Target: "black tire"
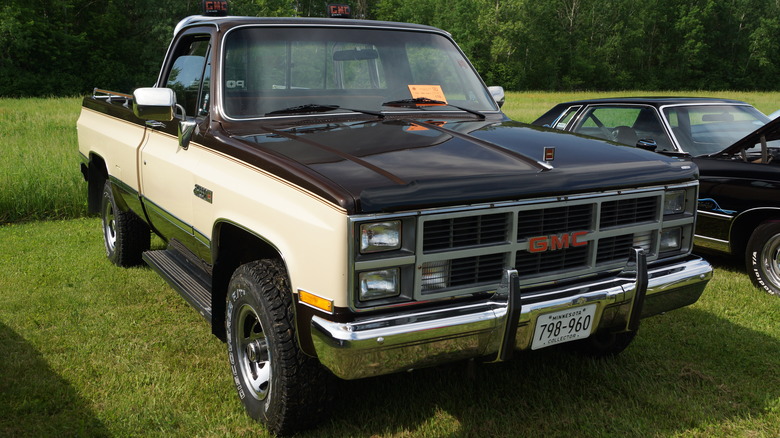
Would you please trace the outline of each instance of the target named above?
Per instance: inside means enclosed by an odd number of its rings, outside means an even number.
[[[746,268],[751,281],[758,287],[773,295],[780,296],[780,221],[768,221],[759,225],[752,234],[748,242],[746,250]]]
[[[265,425],[271,433],[283,435],[311,427],[323,419],[329,404],[329,387],[332,377],[315,359],[304,354],[299,347],[295,331],[291,292],[285,269],[278,260],[260,260],[240,266],[234,273],[229,284],[226,308],[226,331],[228,355],[238,394],[250,416]]]
[[[570,344],[573,350],[580,354],[592,357],[603,357],[614,356],[621,353],[631,344],[637,333],[636,331],[614,333],[610,332],[598,333],[588,338],[573,342]]]
[[[102,220],[102,227],[106,253],[109,260],[117,266],[126,267],[135,266],[142,263],[142,254],[150,248],[151,232],[147,224],[132,212],[120,210],[114,196],[110,181],[106,181],[103,189],[100,212]]]

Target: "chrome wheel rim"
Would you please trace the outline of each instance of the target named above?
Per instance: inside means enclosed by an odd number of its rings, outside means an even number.
[[[105,240],[106,248],[110,255],[115,249],[117,239],[116,228],[116,219],[113,207],[110,202],[106,202],[104,209],[103,216],[104,240]]]
[[[767,278],[774,290],[780,290],[780,234],[773,235],[763,247],[761,253],[761,263],[767,277]]]
[[[239,366],[243,379],[247,384],[253,397],[261,401],[266,398],[270,389],[271,381],[271,356],[263,329],[255,311],[250,305],[243,305],[239,310],[236,324],[237,330],[236,336],[238,344],[237,349]]]

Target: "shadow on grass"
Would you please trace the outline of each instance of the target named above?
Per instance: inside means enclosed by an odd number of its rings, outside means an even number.
[[[0,437],[39,437],[43,436],[60,437],[94,437],[109,436],[108,432],[71,385],[51,369],[40,353],[24,339],[4,324],[0,323]]]
[[[645,320],[636,341],[622,355],[608,359],[594,359],[570,354],[563,349],[555,348],[519,354],[514,361],[500,364],[462,363],[360,381],[342,382],[331,421],[306,436],[335,436],[346,431],[352,436],[663,436],[694,430],[704,430],[719,424],[747,422],[747,428],[780,401],[780,379],[776,372],[776,358],[780,356],[780,343],[772,337],[740,326],[701,310],[687,308]]]

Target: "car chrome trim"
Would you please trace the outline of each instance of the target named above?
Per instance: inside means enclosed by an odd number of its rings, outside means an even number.
[[[474,302],[432,310],[407,311],[400,314],[364,318],[348,323],[334,322],[314,315],[311,324],[313,342],[320,362],[342,379],[355,379],[432,366],[456,360],[479,357],[496,358],[505,334],[510,308],[508,294],[496,293],[489,298]],[[521,306],[512,349],[530,349],[536,319],[543,314],[590,304],[598,304],[594,326],[600,329],[625,330],[629,322],[631,305],[641,286],[642,278],[640,264],[628,262],[622,273],[613,277],[560,288],[577,290],[577,294]],[[709,263],[695,255],[678,262],[648,267],[646,271],[647,289],[644,306],[641,313],[642,318],[690,304],[696,301],[711,278],[713,269]]]
[[[730,242],[701,235],[695,234],[694,237],[694,245],[701,248],[708,250],[726,253],[731,254],[731,247]]]

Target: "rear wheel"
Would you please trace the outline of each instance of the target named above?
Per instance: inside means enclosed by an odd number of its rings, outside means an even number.
[[[780,296],[780,221],[771,221],[760,224],[755,230],[749,239],[746,251],[746,269],[753,283],[767,292],[771,294]]]
[[[273,434],[287,434],[315,425],[325,415],[329,395],[328,386],[331,377],[321,366],[317,360],[306,355],[299,348],[295,331],[291,293],[285,270],[279,261],[271,260],[260,260],[243,265],[234,272],[229,285],[226,310],[226,324],[228,355],[238,394],[250,416],[264,424]]]
[[[126,267],[138,265],[142,262],[142,253],[150,248],[151,232],[148,226],[131,211],[121,211],[118,207],[110,181],[106,181],[103,190],[101,204],[101,210],[102,226],[106,253],[109,260],[116,265]]]

